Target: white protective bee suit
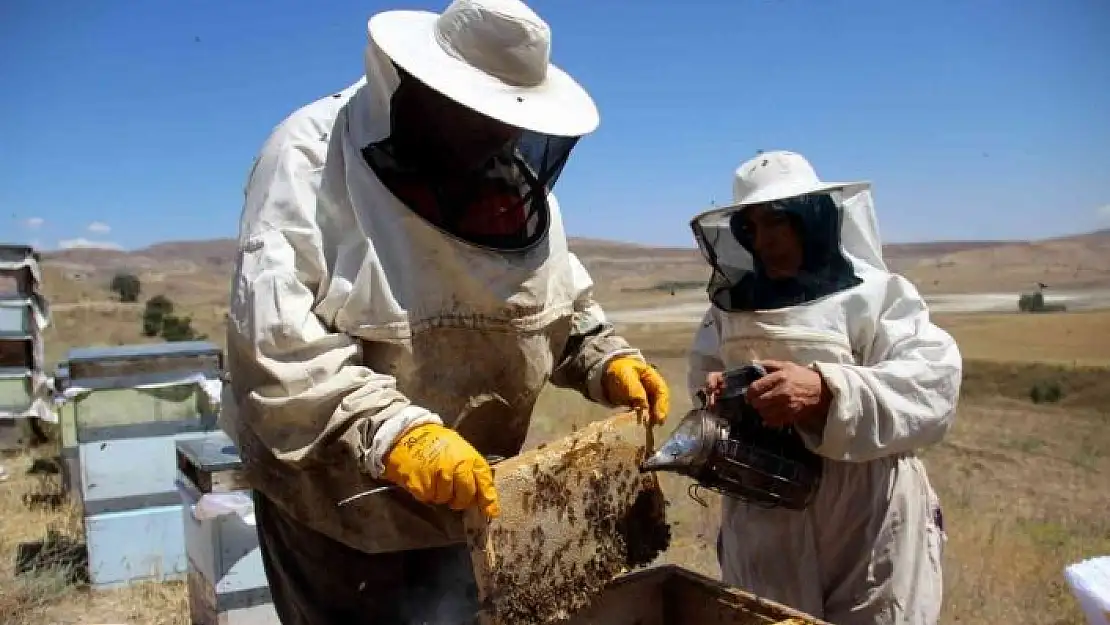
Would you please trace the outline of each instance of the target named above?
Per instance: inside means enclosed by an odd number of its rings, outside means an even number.
[[[724,581],[840,625],[867,624],[933,624],[938,621],[942,596],[941,559],[945,537],[939,502],[916,451],[940,440],[952,425],[961,381],[963,360],[952,337],[931,323],[925,302],[910,282],[889,272],[883,261],[869,183],[823,183],[803,156],[788,152],[767,152],[743,164],[734,174],[734,205],[701,214],[691,222],[699,243],[715,270],[710,290],[713,301],[693,342],[688,382],[692,394],[704,385],[706,375],[766,358],[816,367],[834,397],[823,428],[799,428],[806,446],[823,458],[823,478],[807,510],[765,509],[726,497],[718,546]],[[838,237],[840,272],[815,269],[809,283],[825,285],[814,289],[800,288],[786,304],[764,310],[729,291],[752,273],[758,262],[729,230],[730,219],[746,207],[809,194],[828,194],[829,224]]]
[[[606,364],[617,356],[640,355],[616,334],[593,298],[591,277],[569,248],[556,198],[544,189],[544,209],[535,214],[541,235],[521,250],[505,251],[473,244],[422,218],[391,193],[367,163],[366,149],[390,136],[390,101],[401,80],[395,63],[465,105],[527,130],[535,140],[525,168],[539,175],[545,167],[561,168],[571,140],[591,132],[599,120],[591,100],[565,73],[547,64],[547,27],[521,3],[455,1],[444,14],[392,10],[370,19],[365,80],[301,108],[280,124],[266,141],[250,175],[241,223],[228,333],[230,393],[225,403],[224,426],[236,438],[253,488],[282,513],[259,531],[273,561],[267,567],[272,584],[296,593],[282,617],[298,623],[350,622],[352,609],[369,619],[375,603],[407,601],[441,623],[456,622],[416,598],[398,598],[413,586],[447,574],[455,559],[469,572],[466,554],[427,555],[430,548],[452,548],[465,542],[460,514],[443,506],[423,505],[398,489],[336,505],[352,495],[383,485],[384,457],[399,434],[418,423],[437,422],[456,429],[479,453],[508,457],[520,452],[538,396],[547,382],[579,390],[587,399],[609,406],[601,382]],[[478,49],[490,42],[501,45],[520,38],[521,59],[497,67],[498,57]],[[445,583],[456,594],[466,590],[464,581]],[[564,146],[561,154],[544,154],[545,146]],[[433,587],[428,603],[447,599]],[[424,553],[403,561],[400,552]],[[469,63],[488,63],[484,74]],[[316,535],[347,546],[346,552]]]

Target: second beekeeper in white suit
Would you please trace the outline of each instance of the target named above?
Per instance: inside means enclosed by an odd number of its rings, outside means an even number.
[[[821,457],[823,476],[807,509],[767,508],[726,498],[717,554],[726,582],[840,625],[931,624],[938,622],[942,595],[941,557],[945,540],[940,503],[917,451],[942,439],[953,422],[962,375],[962,357],[952,337],[931,322],[926,304],[912,284],[885,266],[869,184],[822,182],[808,161],[798,153],[775,151],[761,154],[739,166],[734,176],[734,204],[701,214],[691,222],[699,245],[714,269],[710,288],[711,304],[693,344],[688,379],[691,393],[719,390],[721,371],[758,361],[770,372],[751,386],[746,397],[767,425],[793,426],[807,448]]]

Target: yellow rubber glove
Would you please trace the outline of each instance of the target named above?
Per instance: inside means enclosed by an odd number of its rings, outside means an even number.
[[[665,422],[669,409],[669,390],[665,381],[655,368],[635,357],[623,356],[612,359],[608,364],[602,380],[607,399],[611,404],[629,406],[642,414],[649,413],[652,425],[660,425]]]
[[[491,519],[500,515],[500,509],[491,468],[485,459],[461,436],[453,430],[437,424],[422,424],[407,430],[397,441],[385,459],[385,478],[403,487],[421,502],[448,506],[456,511],[479,506]]]

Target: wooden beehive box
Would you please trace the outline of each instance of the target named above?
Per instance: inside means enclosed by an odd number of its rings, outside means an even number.
[[[90,576],[94,587],[110,587],[139,580],[176,578],[186,574],[186,558],[181,513],[183,505],[177,486],[176,442],[202,436],[216,428],[216,414],[198,408],[203,389],[191,377],[215,378],[219,376],[220,348],[208,343],[193,342],[76,349],[69,353],[64,365],[66,393],[79,389],[61,412],[63,458],[72,456],[71,448],[76,448],[77,474],[70,483],[79,486],[88,544]]]
[[[191,376],[216,380],[222,375],[222,351],[209,342],[180,342],[76,349],[69,351],[64,366],[66,387],[88,389],[72,396],[68,403],[73,407],[63,413],[61,420],[62,447],[72,447],[79,443],[139,436],[167,435],[189,431],[210,431],[215,428],[218,406],[212,405],[203,389],[195,381],[173,382]]]
[[[13,297],[0,297],[0,338],[9,338],[26,339],[32,337],[37,330],[32,301],[28,298],[21,296]]]
[[[0,413],[21,413],[29,408],[34,398],[33,383],[33,372],[26,368],[14,368],[0,367]]]
[[[177,443],[176,452],[178,470],[185,504],[182,511],[188,567],[187,573],[191,624],[200,625],[249,625],[278,622],[271,599],[263,565],[255,526],[236,514],[197,519],[196,508],[203,496],[249,497],[249,488],[241,471],[241,461],[233,442],[224,432],[214,432],[202,438]]]
[[[20,269],[12,270],[0,270],[0,296],[22,295],[30,292],[33,281],[31,269],[28,267],[21,267]]]
[[[37,264],[39,256],[31,246],[5,244],[0,246],[0,296],[28,295],[33,291],[34,275],[32,265]]]
[[[10,415],[23,413],[30,407],[34,399],[33,376],[35,363],[33,338],[26,336],[16,337],[0,333],[0,414]],[[22,446],[22,444],[13,447],[7,437],[0,437],[3,440],[9,442],[0,443],[0,449],[13,449]],[[17,424],[12,424],[10,428],[21,429]]]
[[[78,449],[81,495],[91,583],[95,588],[107,588],[142,580],[180,579],[186,572],[185,542],[181,519],[182,500],[176,485],[175,442],[204,435],[201,431],[172,435],[115,439],[79,444]]]
[[[589,607],[576,614],[562,625],[770,625],[774,624],[807,625],[831,625],[825,622],[777,603],[766,600],[683,568],[672,565],[652,568],[627,574],[611,582]]]
[[[25,369],[30,369],[34,367],[35,363],[34,340],[30,337],[19,337],[17,338],[0,338],[0,368]]]
[[[166,373],[195,372],[222,372],[222,353],[217,345],[204,341],[176,342],[139,344],[110,347],[93,347],[74,349],[69,352],[67,361],[72,379],[128,378],[134,376],[147,376]]]

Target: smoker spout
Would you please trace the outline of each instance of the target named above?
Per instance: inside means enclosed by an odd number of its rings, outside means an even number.
[[[693,469],[694,455],[696,451],[696,441],[687,436],[683,436],[679,433],[667,441],[650,456],[641,462],[639,466],[641,473],[660,471],[687,474]]]
[[[641,473],[647,472],[672,470],[675,464],[673,455],[666,453],[664,449],[660,449],[640,463],[639,468]]]
[[[659,471],[671,472],[691,476],[698,473],[706,460],[714,442],[710,435],[714,430],[709,426],[710,416],[703,410],[695,409],[687,414],[679,423],[669,438],[650,456],[640,463],[640,472]]]

